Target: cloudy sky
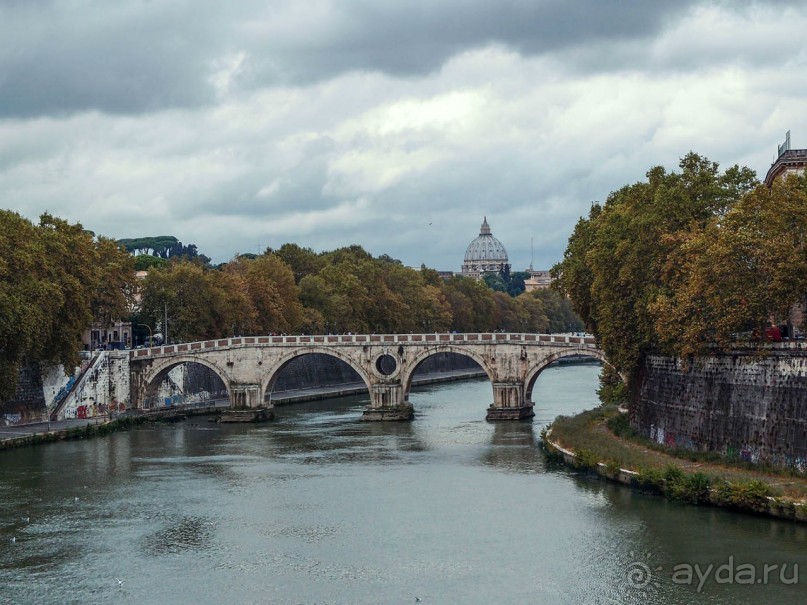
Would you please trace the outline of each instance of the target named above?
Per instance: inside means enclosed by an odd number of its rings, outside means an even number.
[[[196,245],[217,262],[291,241],[320,251],[357,242],[374,254],[387,253],[408,263],[458,271],[466,245],[477,234],[484,214],[517,269],[530,263],[530,238],[534,238],[535,268],[547,268],[560,259],[573,224],[591,205],[622,185],[640,180],[652,164],[674,168],[683,154],[693,149],[726,167],[739,162],[764,175],[788,129],[795,148],[807,148],[807,1],[567,0],[216,0],[0,0],[0,205],[35,220],[45,210],[113,238],[167,234]]]

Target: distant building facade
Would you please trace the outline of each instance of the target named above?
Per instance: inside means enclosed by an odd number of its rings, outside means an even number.
[[[529,269],[530,277],[524,281],[526,293],[536,290],[546,289],[550,287],[552,282],[550,271],[546,270],[535,270]]]
[[[82,345],[84,350],[113,349],[128,349],[132,347],[132,323],[123,321],[113,321],[110,325],[106,326],[96,324],[82,334]]]
[[[504,245],[495,237],[494,237],[485,216],[479,234],[468,246],[466,250],[460,274],[464,276],[479,279],[485,272],[498,272],[503,270],[505,266],[509,269],[509,259]]]
[[[787,131],[784,143],[778,146],[778,156],[767,173],[764,182],[766,186],[771,187],[776,178],[790,174],[803,174],[807,165],[807,149],[791,149],[790,135],[790,131]]]

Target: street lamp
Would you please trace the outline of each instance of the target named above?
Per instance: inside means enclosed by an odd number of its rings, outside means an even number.
[[[153,347],[153,341],[152,330],[149,325],[145,324],[137,324],[135,325],[145,327],[148,329],[149,333],[149,347]]]

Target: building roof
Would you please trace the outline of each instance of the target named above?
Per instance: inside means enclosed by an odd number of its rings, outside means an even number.
[[[778,156],[768,171],[764,180],[765,185],[770,187],[775,179],[781,175],[791,173],[800,173],[804,171],[807,166],[807,149],[790,149],[790,131],[787,131],[784,144],[778,146]]]
[[[497,238],[493,236],[489,225],[485,217],[481,226],[479,236],[472,240],[466,250],[464,259],[466,263],[482,261],[488,263],[492,262],[502,264],[508,263],[508,256],[505,247]]]

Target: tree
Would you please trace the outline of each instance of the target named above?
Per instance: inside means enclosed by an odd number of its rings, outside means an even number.
[[[624,187],[611,194],[604,205],[594,205],[587,219],[581,219],[570,239],[563,261],[552,269],[560,291],[570,296],[575,309],[598,339],[610,362],[631,380],[637,377],[645,356],[659,345],[656,323],[660,302],[674,295],[673,289],[678,280],[673,274],[683,269],[670,266],[668,261],[689,234],[703,230],[710,220],[723,214],[744,195],[753,181],[751,170],[733,167],[721,175],[717,164],[691,152],[680,160],[680,173],[668,173],[661,167],[651,168],[647,174],[647,181]]]
[[[571,303],[568,298],[551,289],[539,289],[523,294],[518,298],[527,301],[531,299],[540,301],[540,307],[545,319],[545,331],[556,333],[584,331],[585,327],[580,317],[575,313]]]
[[[244,293],[225,272],[204,267],[199,264],[180,260],[160,269],[151,270],[144,280],[141,312],[146,322],[152,325],[162,324],[166,309],[168,317],[168,335],[172,341],[191,341],[237,335],[250,327],[252,309]]]
[[[199,254],[197,246],[194,244],[184,245],[176,238],[172,236],[159,236],[155,237],[128,238],[118,240],[118,243],[122,246],[129,252],[135,253],[140,256],[147,254],[166,260],[170,258],[184,258],[188,260],[196,259],[204,265],[208,265],[211,259],[205,255]]]
[[[261,334],[290,332],[299,328],[302,317],[302,306],[299,300],[299,289],[296,284],[290,267],[274,254],[265,254],[252,259],[237,258],[223,267],[224,272],[234,278],[233,285],[245,295],[252,309],[243,323],[244,333]]]
[[[106,326],[128,315],[131,310],[131,305],[136,286],[135,269],[135,260],[125,249],[112,239],[101,237],[95,243],[96,267],[100,274],[96,287],[91,307],[94,323]]]
[[[498,292],[505,292],[512,297],[517,296],[525,291],[525,282],[530,276],[530,272],[511,272],[508,265],[504,265],[501,271],[495,272],[487,272],[482,275],[482,281],[491,289]]]
[[[94,235],[79,224],[72,224],[47,214],[42,214],[38,226],[10,211],[0,211],[0,398],[13,395],[19,369],[24,364],[38,362],[73,368],[78,364],[81,334],[94,322],[106,322],[126,315],[134,282],[132,259],[111,240],[104,238],[94,239]]]
[[[461,332],[480,332],[495,329],[496,307],[493,297],[493,292],[482,282],[471,278],[459,276],[454,276],[444,282],[444,290],[447,299],[452,309],[452,329]]]
[[[267,249],[267,254],[273,254],[277,256],[291,268],[295,281],[298,285],[305,276],[317,274],[325,265],[325,261],[310,248],[304,248],[292,243],[285,243],[277,250]]]
[[[134,267],[135,271],[147,271],[154,267],[164,267],[168,261],[159,257],[147,254],[139,254],[133,258],[135,262]]]
[[[703,229],[681,235],[676,242],[677,247],[666,263],[665,279],[669,286],[651,306],[660,343],[668,350],[682,357],[706,353],[713,346],[728,347],[738,332],[754,330],[761,335],[771,319],[786,320],[793,304],[804,303],[807,287],[807,180],[803,178],[792,177],[775,181],[771,190],[761,184],[742,197],[722,214],[714,216]]]

